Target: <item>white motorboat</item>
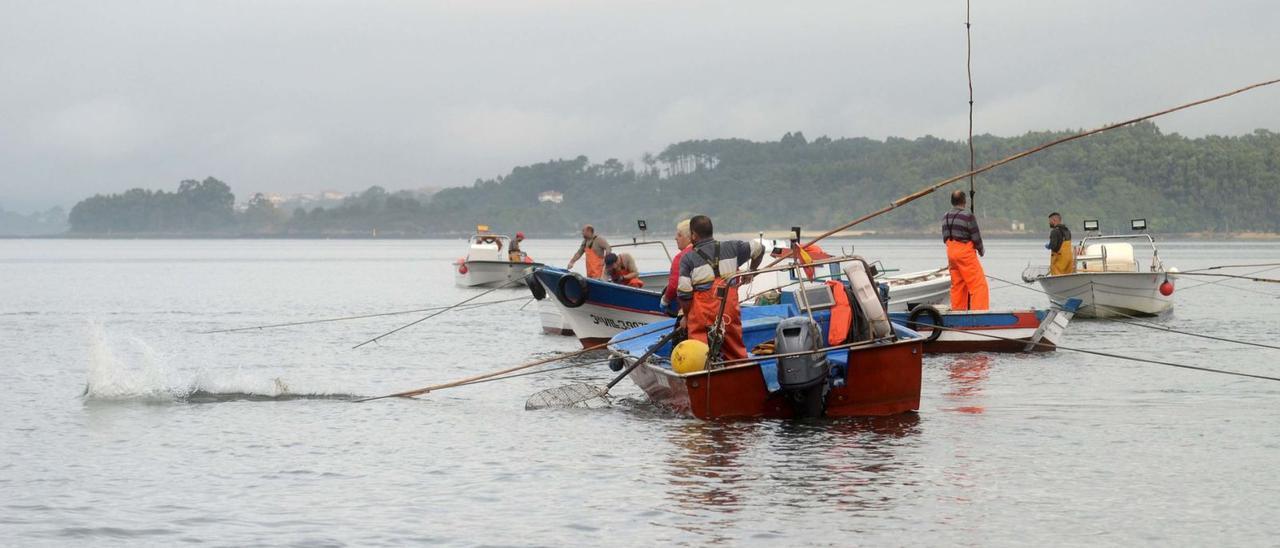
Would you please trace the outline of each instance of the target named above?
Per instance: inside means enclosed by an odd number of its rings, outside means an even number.
[[[875,281],[887,284],[889,289],[888,312],[906,312],[918,305],[928,305],[949,303],[950,297],[951,278],[947,266],[938,269],[891,275],[881,275]]]
[[[526,253],[520,252],[521,261],[512,261],[509,252],[510,237],[489,232],[488,226],[480,225],[477,229],[477,233],[469,239],[469,246],[467,255],[455,261],[455,285],[462,287],[495,286],[503,284],[514,286],[520,285],[512,282],[526,277],[533,269],[543,265],[533,262]]]
[[[1026,283],[1038,282],[1053,302],[1060,304],[1071,298],[1079,298],[1082,302],[1076,317],[1093,318],[1158,315],[1172,309],[1176,268],[1166,269],[1159,256],[1154,238],[1144,232],[1130,235],[1101,235],[1087,236],[1082,240],[1075,258],[1076,273],[1050,275],[1047,267],[1028,267],[1022,277]],[[1136,258],[1133,244],[1125,240],[1145,241],[1150,247],[1152,259],[1145,265]],[[1146,230],[1145,219],[1131,221],[1134,230]],[[1085,221],[1085,233],[1097,231],[1097,221]]]

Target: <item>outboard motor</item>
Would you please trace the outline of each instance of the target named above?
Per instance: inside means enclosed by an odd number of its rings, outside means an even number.
[[[831,366],[824,353],[814,353],[809,355],[778,358],[777,371],[778,380],[797,417],[817,417],[823,414],[828,386],[827,382]],[[812,352],[822,347],[823,333],[818,324],[808,317],[798,316],[782,320],[776,327],[775,353]]]

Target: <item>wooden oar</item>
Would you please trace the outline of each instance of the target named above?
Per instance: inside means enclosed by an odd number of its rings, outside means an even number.
[[[594,399],[602,399],[606,397],[610,389],[626,377],[635,369],[644,363],[678,333],[679,329],[674,329],[652,346],[638,359],[607,384],[602,390],[582,385],[581,383],[542,390],[530,396],[526,402],[525,410],[534,410],[555,407],[573,407]]]
[[[1182,110],[1215,101],[1258,88],[1280,83],[1280,78],[1258,83],[1172,108],[1094,129],[1081,132],[1034,147],[928,186],[914,193],[895,200],[885,207],[823,233],[804,245],[806,247],[837,233],[862,223],[934,192],[940,188],[972,176],[977,175],[1060,144],[1137,123]],[[783,260],[779,257],[766,266],[772,266]]]
[[[491,378],[580,355],[593,351],[605,348],[610,344],[628,341],[655,333],[667,327],[663,326],[657,329],[649,330],[633,336],[611,341],[576,351],[534,361],[508,368],[472,376],[444,383],[402,392],[354,400],[357,403],[395,397],[412,397],[443,389],[474,383],[480,380]]]

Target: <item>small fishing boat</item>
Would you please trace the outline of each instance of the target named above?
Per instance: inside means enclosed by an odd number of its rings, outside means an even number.
[[[917,306],[910,312],[890,312],[891,320],[925,336],[924,349],[925,354],[979,352],[1037,352],[1052,351],[1065,341],[1065,329],[1081,303],[1079,299],[1072,298],[1060,305],[1054,305],[1049,309],[958,311],[939,306]],[[933,329],[940,325],[945,329]]]
[[[1038,282],[1054,303],[1063,303],[1074,297],[1082,301],[1076,316],[1087,318],[1138,316],[1155,316],[1172,309],[1176,268],[1166,269],[1160,258],[1154,239],[1146,232],[1146,219],[1131,220],[1131,228],[1138,233],[1125,235],[1088,235],[1082,240],[1075,258],[1076,272],[1066,274],[1050,275],[1047,267],[1028,267],[1021,277],[1026,283]],[[1134,240],[1148,244],[1151,252],[1150,261],[1144,264],[1135,257]],[[1098,232],[1098,221],[1088,220],[1084,222],[1085,233]]]
[[[455,275],[455,285],[462,287],[496,286],[511,283],[525,277],[535,268],[543,265],[534,262],[524,252],[520,252],[520,261],[512,261],[509,251],[510,238],[504,235],[491,233],[487,225],[478,225],[476,234],[469,238],[469,246],[467,255],[454,261]]]
[[[744,342],[751,350],[747,360],[715,363],[696,371],[678,372],[673,368],[671,343],[657,349],[649,359],[632,370],[629,377],[658,405],[701,419],[880,416],[910,412],[919,409],[922,368],[922,335],[889,321],[871,278],[864,271],[851,277],[854,298],[840,297],[846,286],[840,283],[805,282],[783,289],[781,304],[742,308]],[[638,359],[664,338],[668,330],[658,328],[672,324],[671,320],[619,333],[609,347],[618,368],[634,365]],[[843,299],[852,309],[851,314],[833,314],[833,310]],[[832,316],[851,319],[850,323],[837,322],[833,335]]]
[[[577,336],[584,348],[604,343],[617,333],[630,328],[646,325],[669,317],[659,307],[660,293],[667,283],[669,272],[641,272],[640,279],[645,286],[640,288],[594,279],[557,267],[544,266],[533,270],[530,289],[541,306],[549,306],[555,310],[555,318],[550,314],[542,315],[544,332],[551,333],[559,329],[561,324],[567,325],[570,333]]]
[[[644,288],[631,288],[600,280],[591,280],[563,269],[552,267],[535,268],[533,277],[541,283],[541,287],[530,287],[536,299],[552,301],[585,348],[604,343],[621,331],[661,321],[669,317],[661,306],[661,290],[665,287],[669,272],[654,272],[643,274]],[[890,309],[906,310],[908,304],[932,304],[949,298],[950,278],[945,269],[875,279],[888,287]],[[776,298],[779,289],[797,284],[798,280],[788,272],[770,271],[759,273],[738,292],[745,307],[758,301],[765,302]],[[819,266],[822,279],[839,279],[842,274],[840,262],[829,262]],[[544,323],[544,331],[551,327]]]

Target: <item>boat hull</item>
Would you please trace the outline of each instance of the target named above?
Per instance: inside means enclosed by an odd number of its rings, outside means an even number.
[[[1077,298],[1083,301],[1076,316],[1086,318],[1100,318],[1134,316],[1156,316],[1171,310],[1173,305],[1172,294],[1167,296],[1160,293],[1159,286],[1167,279],[1173,281],[1174,277],[1163,272],[1099,272],[1095,273],[1079,273],[1036,278],[1053,303],[1061,303],[1071,298]]]
[[[909,313],[891,312],[892,321],[915,330],[925,337],[924,350],[926,354],[981,352],[1030,352],[1053,351],[1063,340],[1062,332],[1071,316],[1065,314],[1058,329],[1046,329],[1036,345],[1028,346],[1044,323],[1057,318],[1050,318],[1051,310],[1020,310],[954,311],[940,311],[944,329],[932,342],[933,329],[928,326],[933,320],[926,315],[917,319],[918,325],[908,323]]]
[[[654,403],[677,412],[701,419],[790,418],[794,414],[783,391],[769,391],[759,363],[750,363],[726,368],[681,375],[661,365],[647,364],[634,370],[630,376]],[[919,410],[922,367],[920,339],[912,339],[849,351],[847,381],[841,386],[831,388],[823,415],[832,417],[887,416]],[[631,363],[634,357],[627,357],[625,361]]]
[[[525,277],[535,268],[543,265],[536,263],[520,263],[501,261],[466,260],[457,264],[455,270],[455,285],[462,287],[473,287],[496,286],[509,283],[513,287],[521,285],[516,283],[510,283]]]
[[[542,327],[544,333],[552,335],[563,336],[569,336],[574,335],[573,329],[564,318],[554,300],[543,299],[537,303],[537,307]]]
[[[630,287],[600,280],[586,279],[587,293],[583,303],[575,307],[567,306],[557,298],[556,292],[561,278],[571,273],[562,269],[542,268],[535,271],[534,278],[545,288],[547,296],[542,302],[555,308],[568,328],[577,337],[584,348],[600,345],[606,342],[615,335],[625,330],[650,324],[668,318],[660,309],[661,294],[656,290]],[[659,276],[650,274],[651,279]]]

